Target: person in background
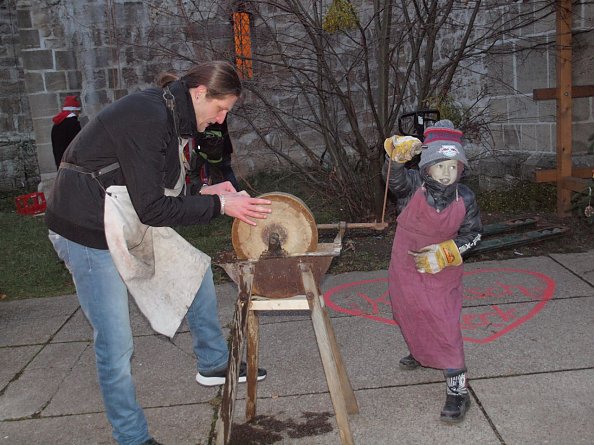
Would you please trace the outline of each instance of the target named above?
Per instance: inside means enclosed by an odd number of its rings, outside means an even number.
[[[188,140],[214,123],[221,124],[241,94],[242,85],[234,66],[222,60],[197,64],[180,78],[170,73],[161,74],[157,87],[127,95],[106,107],[84,127],[65,152],[55,182],[45,215],[50,241],[72,275],[81,307],[93,328],[97,375],[107,417],[111,424],[113,437],[120,445],[159,444],[149,432],[144,412],[138,402],[131,367],[133,340],[128,306],[130,293],[154,329],[172,337],[185,315],[193,341],[193,350],[197,358],[197,383],[208,386],[225,384],[229,350],[218,318],[217,299],[209,257],[184,240],[171,227],[198,224],[216,224],[224,214],[253,226],[270,213],[270,200],[249,197],[246,191],[237,192],[230,182],[203,187],[197,195],[184,194],[185,166],[182,152]],[[239,382],[246,381],[245,363],[239,370]],[[266,378],[266,370],[258,369],[257,380]]]
[[[81,105],[77,96],[66,96],[63,105],[62,110],[52,118],[53,124],[51,132],[51,137],[52,147],[56,168],[59,168],[62,157],[67,148],[70,143],[81,130],[81,125],[79,120],[79,116],[81,112]]]
[[[384,179],[389,175],[388,186],[397,199],[398,218],[389,267],[389,291],[394,318],[399,326],[410,353],[399,361],[400,369],[412,370],[421,366],[442,369],[446,380],[446,400],[439,418],[448,424],[462,421],[470,405],[470,396],[468,392],[463,340],[460,324],[463,296],[463,258],[481,239],[482,225],[477,202],[471,189],[459,182],[463,170],[469,165],[461,143],[462,133],[454,128],[450,121],[444,120],[425,130],[425,146],[418,139],[410,136],[394,136],[385,140],[384,147],[390,159],[385,162],[383,171]],[[420,152],[419,170],[405,168],[404,164]]]
[[[189,173],[190,181],[193,187],[202,186],[204,182],[208,182],[209,177],[212,172],[212,168],[218,169],[224,181],[228,181],[239,191],[240,187],[231,164],[231,159],[233,151],[233,145],[229,133],[227,123],[227,117],[222,124],[214,123],[210,125],[193,140],[193,151],[190,155],[190,163],[191,167]]]

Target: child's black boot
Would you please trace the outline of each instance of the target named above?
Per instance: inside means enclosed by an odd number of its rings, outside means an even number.
[[[411,355],[413,354],[409,354],[409,355],[400,359],[399,364],[400,369],[405,370],[413,370],[419,367],[420,363]]]
[[[450,371],[445,371],[447,385],[445,404],[441,412],[440,420],[447,423],[458,423],[464,420],[465,415],[470,406],[471,402],[466,383],[466,375],[465,371],[456,371],[459,373],[451,375]]]

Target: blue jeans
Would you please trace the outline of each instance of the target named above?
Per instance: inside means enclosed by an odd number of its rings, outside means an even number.
[[[97,373],[107,417],[111,424],[115,440],[122,445],[137,445],[151,438],[143,411],[136,398],[136,392],[131,372],[131,359],[133,351],[133,341],[129,313],[127,288],[115,267],[109,251],[90,248],[71,241],[51,231],[49,237],[58,255],[72,274],[81,308],[93,328]],[[210,266],[187,314],[187,320],[193,339],[193,348],[198,360],[197,368],[201,373],[227,368],[228,348],[219,323],[216,294]]]

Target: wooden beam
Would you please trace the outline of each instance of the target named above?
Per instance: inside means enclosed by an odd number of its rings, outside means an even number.
[[[557,88],[543,88],[541,89],[533,89],[533,100],[537,101],[544,100],[552,100],[556,99],[557,95]],[[590,97],[594,96],[594,85],[583,85],[581,86],[573,86],[571,90],[571,98],[579,98]]]
[[[535,170],[535,182],[540,183],[553,182],[557,181],[557,169],[544,169],[542,170]],[[592,178],[594,170],[594,166],[592,167],[573,167],[572,170],[571,176],[578,178]]]
[[[587,179],[582,178],[570,177],[564,177],[561,182],[563,189],[568,191],[579,192],[583,192],[587,188],[590,183]]]
[[[556,21],[556,47],[557,61],[556,65],[557,83],[556,94],[557,118],[557,216],[562,217],[569,216],[571,207],[571,190],[563,188],[563,178],[571,176],[572,162],[572,83],[572,0],[557,0]]]

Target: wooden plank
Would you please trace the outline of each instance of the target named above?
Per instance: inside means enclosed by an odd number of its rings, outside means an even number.
[[[243,340],[246,334],[248,309],[251,296],[254,272],[254,268],[252,264],[242,264],[239,279],[239,293],[235,308],[231,331],[231,341],[226,379],[223,389],[222,399],[215,427],[215,432],[216,436],[215,441],[216,445],[226,445],[230,442],[234,407],[238,382],[239,366],[242,353]]]
[[[569,177],[563,177],[562,180],[562,188],[571,192],[583,192],[587,188],[590,183],[589,180],[583,178]]]
[[[248,311],[247,326],[247,349],[246,353],[247,359],[247,386],[246,409],[246,421],[250,421],[254,419],[256,415],[257,387],[258,360],[259,346],[259,317],[257,313],[251,310]]]
[[[539,183],[552,182],[557,181],[557,169],[544,169],[542,170],[535,170],[535,182]],[[573,167],[571,171],[571,176],[578,178],[592,178],[594,171],[594,166],[590,167]]]
[[[337,366],[338,375],[341,385],[342,393],[344,397],[348,414],[359,414],[359,409],[358,404],[349,378],[340,351],[333,328],[328,312],[326,308],[322,308],[322,312],[331,347]],[[321,298],[318,295],[317,298]]]
[[[544,100],[555,100],[557,97],[557,88],[542,88],[540,89],[533,89],[533,100],[537,101]],[[581,85],[579,86],[573,86],[571,90],[571,98],[579,98],[590,97],[594,96],[594,85]]]
[[[300,266],[305,292],[311,305],[311,318],[329,390],[335,413],[336,419],[338,425],[341,444],[346,445],[354,445],[354,441],[349,423],[345,399],[337,369],[337,363],[331,346],[322,311],[324,310],[321,306],[316,284],[310,265],[302,262]]]
[[[252,298],[250,305],[250,310],[255,311],[268,311],[283,310],[287,311],[294,310],[309,310],[310,308],[305,295],[295,296],[296,297],[278,299]]]
[[[556,23],[557,62],[556,66],[557,78],[556,98],[557,108],[557,213],[560,218],[570,215],[571,197],[571,191],[562,187],[562,178],[571,176],[572,164],[572,109],[573,105],[571,93],[573,85],[572,80],[572,0],[557,0]]]

